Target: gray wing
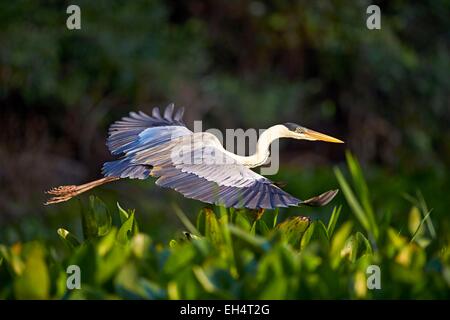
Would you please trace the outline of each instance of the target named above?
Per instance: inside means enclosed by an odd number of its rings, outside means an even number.
[[[174,105],[170,104],[165,110],[162,116],[158,108],[153,108],[152,117],[142,112],[131,112],[128,117],[125,117],[111,125],[107,141],[107,145],[110,151],[114,155],[122,155],[118,160],[104,163],[102,170],[104,176],[109,177],[144,179],[148,177],[150,173],[151,167],[144,165],[140,165],[133,162],[135,156],[138,151],[148,149],[165,144],[178,137],[192,134],[192,131],[185,126],[182,120],[183,112],[182,107],[174,114]]]
[[[209,134],[201,133],[196,133],[190,136],[182,137],[173,140],[169,143],[137,152],[133,160],[135,164],[152,166],[151,175],[159,178],[155,183],[160,186],[174,189],[186,197],[217,205],[239,208],[243,207],[253,209],[259,208],[272,209],[278,207],[296,206],[302,202],[290,195],[275,185],[268,179],[254,172],[248,168],[238,163],[224,151],[221,145],[215,137]]]
[[[111,125],[109,129],[109,135],[106,143],[110,151],[114,155],[118,155],[129,152],[138,146],[142,146],[147,143],[151,142],[155,145],[165,141],[161,137],[161,132],[165,136],[174,132],[179,131],[187,134],[192,133],[185,125],[182,119],[185,110],[181,107],[174,115],[174,104],[170,104],[166,108],[162,116],[158,107],[152,109],[152,117],[141,111],[137,112],[130,112],[128,117],[125,117]]]

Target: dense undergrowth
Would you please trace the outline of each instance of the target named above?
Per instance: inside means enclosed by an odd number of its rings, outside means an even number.
[[[195,299],[210,298],[269,299],[336,298],[340,299],[443,298],[449,298],[450,280],[450,258],[445,237],[441,236],[432,221],[433,215],[421,195],[405,197],[413,204],[402,225],[393,225],[392,216],[397,213],[385,212],[372,204],[368,186],[357,161],[348,153],[347,162],[350,179],[346,179],[342,171],[336,167],[335,174],[347,203],[333,208],[328,221],[316,220],[301,216],[292,216],[282,220],[277,210],[263,212],[210,207],[200,211],[195,221],[191,221],[178,206],[172,208],[185,226],[185,231],[162,243],[153,241],[151,236],[139,231],[139,213],[124,209],[118,204],[116,208],[110,208],[94,195],[82,211],[83,240],[64,228],[56,230],[68,250],[60,252],[60,247],[44,241],[18,242],[12,245],[0,245],[0,299]],[[80,267],[81,289],[67,290],[67,282],[73,281],[66,269],[72,264]],[[379,266],[379,289],[368,287],[367,283],[376,268],[368,266]],[[371,279],[372,285],[378,281]]]

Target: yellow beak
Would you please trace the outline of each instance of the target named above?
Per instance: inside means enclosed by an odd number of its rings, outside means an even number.
[[[338,139],[331,136],[326,135],[309,129],[307,129],[304,133],[304,135],[312,140],[317,140],[334,143],[344,143],[344,141]]]

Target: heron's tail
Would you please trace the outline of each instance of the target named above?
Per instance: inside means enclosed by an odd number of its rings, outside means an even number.
[[[60,186],[52,189],[46,192],[47,194],[54,195],[44,204],[47,205],[62,202],[64,202],[78,195],[96,187],[119,179],[118,177],[105,177],[85,184],[79,185],[72,185]]]
[[[301,202],[300,204],[309,206],[314,207],[319,207],[327,205],[337,194],[339,190],[335,189],[337,190],[330,190],[319,195]]]

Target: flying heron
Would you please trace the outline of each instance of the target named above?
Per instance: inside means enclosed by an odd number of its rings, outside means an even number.
[[[337,190],[330,190],[310,199],[302,201],[285,192],[269,179],[252,171],[251,168],[258,167],[265,163],[269,156],[269,147],[274,140],[281,138],[289,138],[316,141],[317,140],[335,143],[343,143],[343,141],[292,123],[275,125],[264,131],[258,140],[255,153],[250,156],[240,156],[226,150],[215,135],[205,132],[193,132],[187,128],[182,119],[184,110],[181,108],[174,114],[174,104],[169,104],[161,116],[159,108],[153,108],[151,116],[141,112],[133,112],[110,126],[106,144],[113,156],[120,156],[117,160],[105,163],[102,168],[103,178],[81,185],[61,186],[46,192],[54,196],[45,204],[52,204],[66,201],[93,188],[122,178],[143,179],[150,177],[157,177],[156,184],[161,187],[172,188],[187,197],[207,203],[237,208],[260,209],[305,205],[312,206],[322,206],[327,204],[337,195]],[[184,150],[185,157],[174,156],[176,150]],[[186,159],[193,159],[196,161],[183,161]]]

